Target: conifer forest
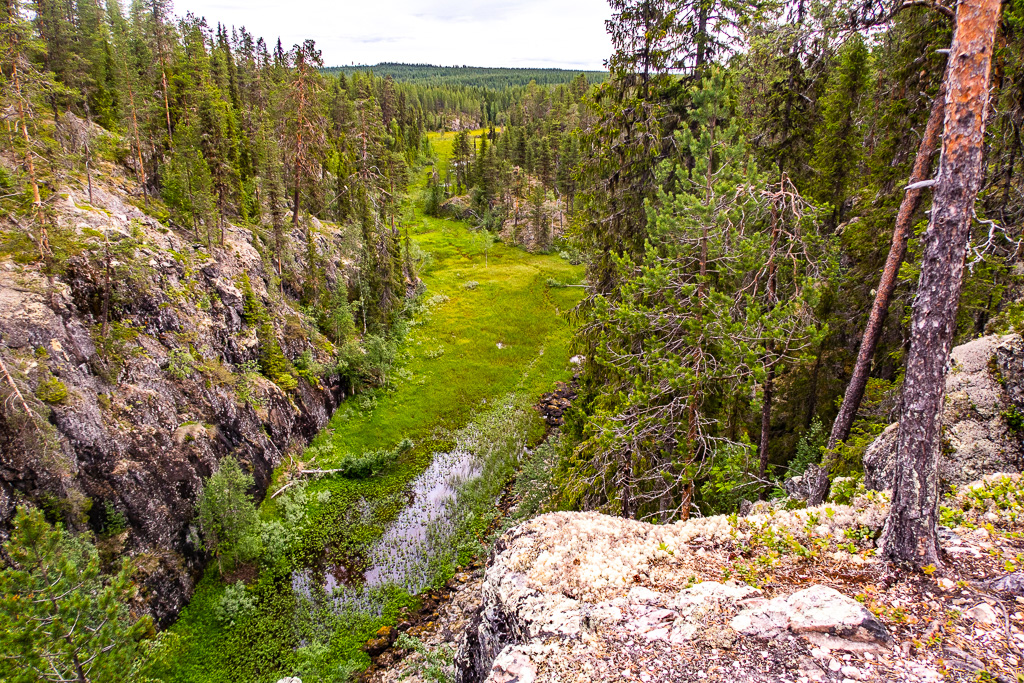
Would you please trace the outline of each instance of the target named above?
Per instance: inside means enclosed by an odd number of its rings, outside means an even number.
[[[178,14],[169,0],[1,0],[0,31],[0,683],[369,681],[392,645],[417,654],[419,680],[471,682],[452,650],[416,641],[416,615],[436,603],[460,572],[485,568],[508,531],[547,512],[594,512],[660,526],[709,517],[849,504],[868,489],[887,489],[885,526],[874,531],[872,556],[925,577],[946,568],[939,530],[951,526],[946,497],[957,493],[944,459],[961,448],[945,417],[958,367],[951,350],[979,338],[1024,332],[1024,4],[1018,0],[609,0],[604,71],[402,64],[335,66],[312,39],[292,45],[250,33],[237,17]],[[983,363],[1012,402],[996,417],[1016,449],[1024,432],[1024,399],[994,355]],[[873,452],[883,440],[893,451],[886,487],[874,486]]]

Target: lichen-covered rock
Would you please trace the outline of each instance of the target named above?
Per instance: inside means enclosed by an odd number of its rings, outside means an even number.
[[[943,415],[943,440],[940,457],[940,477],[947,484],[963,484],[995,472],[1019,472],[1024,461],[1021,430],[1024,426],[1024,409],[1024,341],[1019,334],[986,336],[956,347],[951,351],[951,366],[946,379],[946,397]],[[864,456],[865,482],[868,488],[879,490],[891,489],[895,470],[894,457],[898,425],[893,423],[867,449]]]
[[[874,508],[835,507],[794,512],[779,511],[732,521],[724,517],[697,519],[669,525],[654,525],[591,513],[555,513],[540,516],[507,532],[496,544],[482,583],[483,607],[462,640],[456,659],[457,683],[589,680],[648,680],[639,675],[666,669],[666,680],[702,680],[698,653],[730,652],[736,667],[730,681],[779,681],[784,673],[817,667],[808,655],[814,643],[835,649],[838,643],[850,651],[884,650],[892,642],[887,631],[862,605],[833,589],[817,585],[769,600],[762,591],[738,581],[697,580],[688,573],[706,557],[709,566],[728,563],[728,552],[711,562],[711,549],[731,547],[761,532],[780,536],[810,527],[819,538],[840,537],[843,529],[861,524],[876,525],[882,520]],[[676,661],[680,652],[687,652],[687,664]]]

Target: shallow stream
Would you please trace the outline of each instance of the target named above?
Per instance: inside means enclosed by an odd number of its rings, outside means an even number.
[[[451,451],[436,453],[427,469],[414,480],[410,488],[411,501],[390,524],[368,554],[368,568],[359,576],[347,576],[341,571],[319,573],[311,569],[295,570],[292,575],[292,586],[297,594],[311,599],[313,582],[322,580],[322,588],[338,608],[352,608],[373,614],[380,610],[373,595],[375,590],[388,585],[398,586],[411,594],[418,594],[429,586],[436,572],[431,570],[439,562],[452,562],[458,550],[452,542],[455,533],[458,492],[463,485],[481,474],[482,469],[475,456],[467,449],[457,448]]]

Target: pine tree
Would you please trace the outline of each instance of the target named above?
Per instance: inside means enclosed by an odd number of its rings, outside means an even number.
[[[675,135],[681,158],[661,164],[658,178],[678,188],[673,192],[660,191],[648,211],[649,236],[640,260],[627,255],[618,259],[617,268],[625,276],[617,296],[597,297],[592,325],[605,331],[595,350],[595,362],[607,381],[581,451],[590,457],[577,465],[569,480],[590,497],[612,489],[618,498],[620,514],[629,517],[688,515],[694,500],[694,484],[719,450],[731,444],[715,428],[722,397],[742,390],[734,384],[751,383],[751,376],[738,380],[737,366],[742,367],[755,350],[751,342],[757,338],[749,319],[734,319],[733,308],[747,289],[744,277],[755,266],[758,243],[753,222],[761,211],[760,177],[746,159],[738,122],[731,119],[729,97],[724,75],[716,71],[693,95],[692,123],[696,134],[685,127]]]
[[[101,575],[98,551],[88,540],[47,523],[41,511],[19,507],[15,516],[11,538],[4,546],[7,567],[0,569],[0,679],[14,683],[49,681],[84,683],[110,683],[145,679],[146,651],[140,641],[153,628],[150,617],[133,618],[128,606],[136,596],[130,565],[126,559],[114,576]]]
[[[313,41],[307,40],[301,45],[295,45],[288,56],[294,65],[290,87],[293,106],[289,118],[291,130],[292,198],[292,224],[298,228],[302,188],[306,179],[312,175],[323,138],[324,121],[318,97],[323,88],[317,69],[323,66],[321,54]]]

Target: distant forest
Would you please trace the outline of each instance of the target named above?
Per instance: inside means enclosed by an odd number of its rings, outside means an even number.
[[[547,88],[568,84],[582,74],[589,84],[601,83],[607,79],[607,73],[602,71],[576,71],[560,69],[539,69],[495,68],[459,66],[448,67],[416,64],[382,63],[373,66],[365,65],[330,67],[322,68],[322,74],[333,76],[372,73],[375,77],[393,80],[395,91],[404,97],[405,102],[422,110],[426,127],[431,130],[444,130],[454,127],[473,127],[506,124],[508,111],[518,102],[523,102],[531,85]]]
[[[350,77],[353,73],[371,71],[376,75],[382,77],[390,76],[398,82],[441,86],[446,85],[463,86],[496,90],[527,85],[532,81],[541,86],[566,84],[582,72],[592,85],[607,79],[607,71],[580,71],[550,68],[496,68],[460,66],[447,67],[423,64],[381,63],[373,66],[366,65],[327,67],[322,70],[326,74],[335,75],[340,72]]]

